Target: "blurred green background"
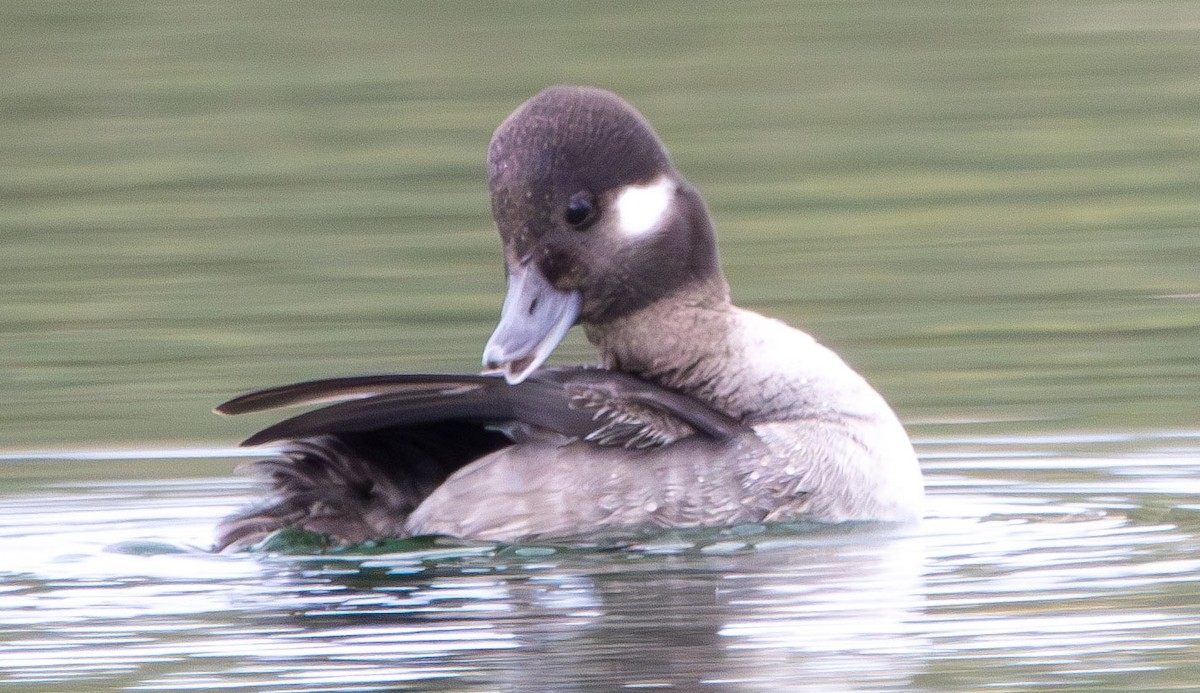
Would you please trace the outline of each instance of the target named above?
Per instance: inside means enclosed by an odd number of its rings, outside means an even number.
[[[799,325],[842,353],[890,399],[916,435],[1195,428],[1200,416],[1200,10],[1198,2],[747,2],[569,4],[554,2],[60,2],[9,0],[0,6],[0,383],[0,449],[135,448],[174,443],[233,443],[262,421],[222,421],[208,409],[239,390],[314,377],[385,371],[474,371],[503,296],[503,268],[488,214],[484,159],[490,132],[520,102],[549,83],[587,83],[616,90],[653,121],[681,169],[704,193],[718,224],[723,258],[738,302]],[[576,334],[556,359],[587,360],[590,351]]]

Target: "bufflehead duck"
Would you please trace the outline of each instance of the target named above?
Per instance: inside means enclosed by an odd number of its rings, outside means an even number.
[[[229,519],[218,529],[217,547],[250,544],[283,527],[302,527],[341,542],[430,534],[498,541],[569,539],[657,527],[696,527],[779,521],[912,521],[922,514],[923,488],[917,458],[901,423],[883,398],[838,356],[801,330],[733,305],[718,260],[714,230],[700,194],[678,174],[650,124],[624,100],[600,88],[548,87],[524,103],[499,126],[488,149],[489,179],[493,213],[503,244],[509,286],[498,326],[485,347],[483,375],[382,375],[315,381],[251,392],[217,407],[225,415],[322,402],[327,405],[268,427],[242,444],[274,444],[279,454],[253,464],[274,486],[267,503]],[[600,352],[601,367],[540,367],[560,340],[577,323]]]

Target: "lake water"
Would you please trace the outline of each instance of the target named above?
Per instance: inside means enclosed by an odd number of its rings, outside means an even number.
[[[575,7],[554,3],[15,2],[0,7],[0,375],[7,403],[0,417],[0,687],[26,691],[165,690],[346,691],[860,690],[1200,690],[1200,2],[627,3]],[[722,258],[738,302],[801,326],[840,352],[891,400],[913,436],[928,479],[930,516],[917,528],[756,526],[654,535],[622,551],[409,539],[330,552],[282,542],[248,553],[210,554],[213,524],[256,497],[234,443],[272,418],[219,419],[210,407],[242,390],[315,377],[375,372],[474,370],[503,298],[503,272],[488,213],[483,161],[491,129],[527,95],[558,82],[599,84],[624,94],[656,124],[682,172],[703,191],[719,227]],[[575,334],[555,360],[588,360],[588,346]]]

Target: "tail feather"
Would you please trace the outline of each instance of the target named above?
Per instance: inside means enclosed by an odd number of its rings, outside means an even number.
[[[403,536],[406,517],[449,475],[474,459],[510,444],[509,439],[476,423],[448,421],[407,428],[393,428],[357,433],[333,434],[288,441],[278,456],[251,463],[248,469],[268,481],[271,493],[265,503],[228,518],[217,527],[215,549],[219,551],[233,545],[250,545],[285,527],[295,527],[323,534],[340,543],[357,543],[379,536]]]

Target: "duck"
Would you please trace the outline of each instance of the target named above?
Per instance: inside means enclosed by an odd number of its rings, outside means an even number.
[[[801,330],[734,304],[719,262],[715,227],[700,193],[677,170],[653,127],[634,107],[612,92],[593,87],[553,86],[530,97],[498,126],[487,149],[488,180],[493,217],[502,242],[507,288],[497,325],[483,349],[483,372],[475,374],[391,374],[322,379],[249,392],[215,408],[226,415],[319,405],[251,435],[242,446],[270,446],[270,454],[250,466],[270,486],[265,500],[225,520],[217,529],[216,549],[250,546],[288,527],[311,531],[339,544],[429,535],[498,542],[579,541],[646,531],[782,522],[916,522],[922,515],[924,491],[918,459],[903,425],[885,399],[838,355]],[[560,341],[577,324],[598,352],[598,363],[573,366],[543,365]]]

